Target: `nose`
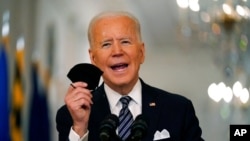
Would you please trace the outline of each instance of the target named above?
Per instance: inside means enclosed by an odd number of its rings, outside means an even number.
[[[117,57],[122,56],[123,55],[123,51],[122,47],[119,43],[115,43],[112,49],[112,56]]]

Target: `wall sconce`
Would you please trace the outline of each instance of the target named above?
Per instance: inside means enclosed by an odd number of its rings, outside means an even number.
[[[243,88],[242,84],[238,81],[236,82],[235,82],[232,88],[228,86],[226,86],[224,82],[220,82],[219,84],[213,83],[208,87],[208,96],[214,101],[218,103],[219,102],[222,100],[227,103],[232,103],[235,98],[237,102],[235,103],[240,106],[247,105],[247,104],[249,100],[249,90],[247,88]]]

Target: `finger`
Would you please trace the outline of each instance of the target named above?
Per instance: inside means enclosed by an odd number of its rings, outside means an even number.
[[[68,92],[73,91],[75,89],[80,87],[81,88],[87,88],[88,84],[87,86],[87,83],[83,82],[74,82],[76,83],[71,83],[68,89]]]
[[[72,110],[70,111],[76,111],[84,109],[86,110],[91,108],[91,103],[93,102],[89,99],[85,97],[83,98],[82,98],[74,100],[71,99],[70,101],[67,101],[66,105],[68,106],[66,107],[70,107],[68,108]]]
[[[72,102],[76,101],[80,99],[86,99],[89,103],[93,104],[92,99],[92,93],[91,95],[90,90],[83,88],[77,88],[71,91],[67,94],[66,93],[65,99],[65,103],[68,104]]]
[[[88,103],[93,104],[92,99],[92,95],[88,93],[76,93],[76,95],[75,93],[73,97],[72,95],[72,101],[77,101],[83,99],[87,101]]]
[[[90,109],[91,105],[90,102],[85,99],[79,99],[75,101],[68,105],[72,110],[78,110],[83,108],[86,109]]]
[[[86,88],[88,84],[85,82],[79,82],[81,81],[72,83],[73,86],[76,87],[81,87]]]
[[[91,102],[85,99],[81,99],[77,101],[81,106],[81,108],[88,109],[90,109],[91,105]]]
[[[85,88],[79,87],[77,87],[77,88],[73,90],[73,92],[75,95],[82,94],[88,96],[92,98],[92,95],[90,90]],[[72,93],[72,95],[73,95],[73,94]]]
[[[84,93],[90,96],[91,98],[92,96],[91,91],[84,87],[80,87],[83,86],[85,86],[80,84],[82,86],[77,85],[76,87],[74,84],[70,84],[70,86],[66,95],[73,95],[75,93]]]

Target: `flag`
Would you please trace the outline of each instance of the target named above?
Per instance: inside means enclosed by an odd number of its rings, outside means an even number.
[[[37,64],[32,66],[32,77],[31,75],[32,81],[31,81],[33,85],[32,88],[30,107],[30,111],[29,116],[30,114],[29,123],[29,130],[28,137],[29,137],[28,141],[50,141],[50,135],[49,116],[49,108],[47,100],[47,91],[44,84],[40,78]]]
[[[14,80],[12,87],[11,108],[10,124],[11,132],[11,140],[14,141],[23,141],[22,120],[22,114],[24,102],[24,95],[23,86],[24,88],[22,76],[23,72],[24,56],[24,50],[17,50],[16,53],[15,67]]]
[[[10,135],[9,118],[10,111],[9,106],[9,85],[8,62],[6,49],[6,45],[5,47],[4,44],[0,44],[0,112],[1,110],[0,119],[0,140],[3,141],[10,141]]]

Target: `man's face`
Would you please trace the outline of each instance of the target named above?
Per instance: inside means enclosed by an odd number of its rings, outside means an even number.
[[[89,51],[90,55],[91,62],[95,65],[99,67],[103,72],[103,78],[106,84],[107,84],[111,87],[117,87],[129,85],[134,85],[137,80],[138,80],[139,76],[139,72],[140,64],[142,64],[144,60],[144,54],[145,56],[144,47],[144,43],[141,42],[138,35],[134,21],[127,17],[108,17],[110,18],[105,18],[97,21],[93,26],[92,31],[92,46]]]

